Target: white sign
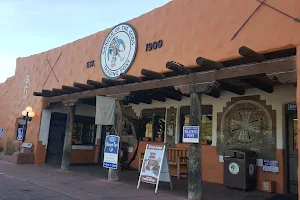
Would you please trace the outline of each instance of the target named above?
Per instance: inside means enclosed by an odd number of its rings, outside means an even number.
[[[118,157],[119,145],[120,137],[115,135],[108,135],[110,136],[106,136],[105,147],[104,154],[103,167],[108,168],[117,169],[118,165]]]
[[[137,189],[139,189],[140,183],[141,182],[152,184],[156,185],[155,193],[157,193],[159,182],[160,181],[166,182],[170,182],[170,186],[172,191],[172,185],[170,173],[169,168],[168,158],[167,151],[165,151],[165,145],[164,145],[147,144],[145,153],[142,165],[138,182]]]
[[[276,160],[263,160],[263,171],[266,172],[278,173],[279,172],[278,161]]]
[[[23,139],[23,128],[18,128],[17,136],[17,140],[22,141]]]
[[[186,143],[199,143],[199,126],[184,126],[183,129],[183,142]]]
[[[22,143],[21,147],[24,148],[32,148],[33,144],[31,143],[24,143],[26,142]]]
[[[2,138],[4,133],[4,128],[0,128],[0,138]]]
[[[103,44],[100,57],[101,67],[103,72],[107,77],[112,78],[118,78],[121,73],[126,73],[129,69],[133,62],[134,61],[137,49],[137,35],[134,28],[129,24],[123,23],[116,26],[110,31],[105,40]]]

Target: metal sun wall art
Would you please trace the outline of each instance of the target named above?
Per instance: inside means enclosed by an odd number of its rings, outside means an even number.
[[[232,148],[244,148],[255,152],[261,157],[266,158],[271,155],[267,152],[276,147],[276,143],[273,130],[273,125],[272,119],[269,113],[260,103],[250,100],[242,100],[233,104],[227,108],[223,115],[221,119],[220,131],[218,135],[218,146],[221,151]]]

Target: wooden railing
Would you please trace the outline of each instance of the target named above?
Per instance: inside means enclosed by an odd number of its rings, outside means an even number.
[[[179,180],[181,176],[182,175],[186,173],[181,172],[181,166],[187,166],[188,164],[188,149],[186,148],[167,148],[168,153],[168,157],[169,165],[174,166],[176,166],[177,170],[176,169],[176,174],[171,174],[171,175],[176,175]],[[143,161],[144,155],[144,153],[140,153],[139,158],[139,166],[138,170],[140,171],[141,165]]]

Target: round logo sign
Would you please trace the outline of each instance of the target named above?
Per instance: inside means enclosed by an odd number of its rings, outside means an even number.
[[[239,165],[236,163],[233,162],[229,164],[229,170],[233,175],[234,173],[234,175],[239,173]]]
[[[135,29],[131,25],[126,23],[122,23],[114,27],[109,33],[104,41],[102,48],[100,57],[101,67],[103,72],[107,77],[112,78],[118,78],[121,73],[127,72],[134,61],[137,49],[137,35]]]

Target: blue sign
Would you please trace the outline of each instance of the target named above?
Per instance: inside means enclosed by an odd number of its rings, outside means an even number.
[[[118,165],[118,156],[119,148],[120,136],[110,135],[106,137],[105,145],[104,156],[103,167],[108,168],[117,169]]]
[[[278,173],[279,172],[278,161],[276,160],[263,160],[263,171],[266,172]]]
[[[23,139],[23,128],[18,128],[17,136],[17,140],[22,141]]]
[[[199,126],[184,126],[183,129],[183,142],[188,143],[199,143]]]
[[[297,105],[293,103],[289,104],[288,105],[288,110],[297,110]]]
[[[2,138],[4,133],[4,128],[0,128],[0,138]]]

